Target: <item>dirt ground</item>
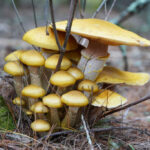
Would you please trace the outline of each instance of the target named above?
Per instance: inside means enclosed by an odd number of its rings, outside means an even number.
[[[0,72],[2,76],[2,74],[3,66],[5,62],[4,63],[4,58],[7,54],[16,49],[24,49],[31,48],[31,46],[21,40],[23,33],[19,25],[13,10],[11,7],[7,7],[9,8],[5,8],[1,9],[0,18]],[[141,126],[144,130],[146,127],[149,131],[150,129],[150,100],[121,112],[115,114],[115,117],[122,120],[122,122],[130,124],[130,123],[136,125]],[[132,47],[127,47],[127,56],[128,60],[129,68],[128,70],[134,72],[145,72],[150,73],[150,47],[146,48]],[[117,86],[117,91],[119,91],[123,96],[127,97],[129,103],[139,99],[149,94],[150,92],[150,82],[145,85],[141,87],[133,86]],[[121,52],[118,47],[109,47],[110,57],[107,63],[109,65],[117,67],[123,70],[124,65]],[[31,9],[23,8],[22,8],[18,10],[23,18],[23,22],[25,26],[26,29],[34,28],[32,12]],[[140,16],[140,15],[135,16],[137,17],[133,17],[124,23],[123,26],[127,28],[131,28],[131,30],[136,30],[137,32],[137,27],[135,27],[136,23],[139,26],[143,24],[146,25],[146,20],[144,20]],[[62,7],[58,9],[57,10],[56,20],[59,20],[61,18],[65,19],[66,18],[67,10],[65,7]],[[44,25],[44,23],[43,8],[39,9],[37,13],[38,19],[38,25]],[[150,40],[150,34],[147,32],[144,33],[139,30],[139,34],[144,37],[146,37]],[[118,13],[113,11],[110,17],[111,18],[117,14],[118,16]]]

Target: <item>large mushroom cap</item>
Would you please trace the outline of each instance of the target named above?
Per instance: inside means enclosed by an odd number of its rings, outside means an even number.
[[[20,57],[23,52],[25,52],[25,50],[17,50],[11,53],[5,57],[5,61],[8,61],[6,62],[11,61],[16,61],[20,60]]]
[[[4,66],[4,71],[13,76],[20,76],[24,75],[24,70],[22,64],[17,61],[9,61],[11,62],[7,62]]]
[[[146,84],[149,80],[150,79],[150,75],[146,73],[136,73],[124,71],[118,69],[114,67],[106,66],[99,75],[97,79],[96,80],[97,83],[104,83],[115,84],[119,84],[124,83],[128,85],[142,85]]]
[[[50,130],[50,125],[47,121],[39,119],[37,120],[35,120],[35,121],[31,123],[31,127],[33,131],[38,132],[44,132]]]
[[[76,90],[74,90],[69,92],[68,92],[62,95],[61,97],[61,101],[67,105],[69,106],[80,107],[88,105],[88,100],[86,96],[81,92]]]
[[[98,90],[98,85],[94,82],[90,80],[84,80],[80,82],[78,86],[78,90],[82,91],[93,92],[97,92]]]
[[[54,108],[59,108],[63,106],[61,100],[60,101],[60,96],[56,94],[50,94],[48,95],[43,97],[43,104],[49,107]]]
[[[22,53],[20,58],[21,62],[22,62],[27,65],[30,66],[43,66],[45,62],[45,58],[43,57],[41,53],[35,50],[29,50],[27,51],[23,53]]]
[[[66,87],[72,85],[76,82],[75,78],[67,72],[65,71],[59,71],[55,73],[51,76],[50,81],[51,84],[61,87]]]
[[[116,25],[106,21],[98,19],[74,19],[72,25],[71,29],[71,33],[79,35],[85,37],[85,38],[96,39],[105,44],[112,45],[123,45],[140,46],[150,46],[150,41],[145,39],[130,31],[124,29]],[[56,25],[57,30],[62,31],[66,31],[67,21],[59,21],[61,22],[57,22]],[[52,27],[51,25],[50,27]]]
[[[31,97],[32,98],[36,98],[43,97],[45,95],[46,91],[42,88],[36,85],[31,85],[33,84],[29,85],[25,87],[24,88],[21,93],[22,93],[23,96]]]
[[[102,106],[108,108],[115,108],[126,103],[127,101],[127,99],[117,93],[113,92],[115,91],[106,90],[102,91],[101,89],[100,93],[101,92],[98,96],[97,95],[92,103],[93,106],[102,107]]]
[[[59,54],[55,54],[51,56],[46,59],[45,63],[45,67],[48,68],[52,69],[56,69],[57,64],[60,56]],[[61,63],[60,69],[63,70],[67,70],[70,66],[71,68],[72,63],[68,58],[64,56]]]
[[[26,32],[23,37],[23,40],[26,41],[26,42],[39,47],[43,48],[50,49],[54,50],[59,51],[59,49],[56,42],[54,33],[53,33],[52,29],[49,29],[49,35],[46,35],[46,27],[37,27],[39,28],[32,29]],[[77,49],[78,45],[75,39],[71,36],[70,35],[66,49],[67,51],[72,50],[73,50]],[[62,46],[64,42],[65,37],[65,33],[61,32],[58,32],[59,41],[61,45]]]

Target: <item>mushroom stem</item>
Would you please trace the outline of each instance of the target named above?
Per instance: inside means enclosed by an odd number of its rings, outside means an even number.
[[[95,81],[95,80],[97,77],[99,73],[100,72],[101,72],[104,66],[105,62],[109,56],[108,51],[107,53],[108,49],[108,45],[102,43],[96,40],[89,40],[89,44],[87,48],[82,50],[81,52],[81,56],[82,55],[80,60],[78,64],[78,67],[84,74],[85,79],[89,79],[90,80]]]
[[[50,114],[51,118],[50,116],[51,120],[51,124],[54,125],[52,124],[59,126],[60,126],[60,121],[58,111],[56,108],[50,108]]]
[[[71,107],[71,105],[68,109],[67,114],[66,113],[65,117],[61,123],[61,126],[64,128],[69,128],[74,126],[76,121],[77,115],[79,108],[80,107]]]
[[[16,76],[12,77],[14,78],[14,84],[17,96],[20,97],[21,96],[21,92],[24,86],[22,79],[22,76]]]
[[[30,74],[31,82],[31,84],[33,84],[41,87],[42,86],[41,81],[39,70],[39,68],[37,67],[32,66],[28,66]]]

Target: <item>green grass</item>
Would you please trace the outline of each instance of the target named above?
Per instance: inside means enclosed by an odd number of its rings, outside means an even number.
[[[0,129],[13,130],[15,127],[12,117],[7,107],[4,102],[4,100],[0,95]]]

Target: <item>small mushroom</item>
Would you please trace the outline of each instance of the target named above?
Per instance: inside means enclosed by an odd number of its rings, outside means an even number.
[[[88,100],[86,96],[81,92],[76,90],[72,90],[74,91],[70,91],[62,95],[61,98],[62,103],[67,104],[65,105],[69,106],[67,113],[65,117],[61,123],[61,126],[64,128],[69,127],[73,127],[75,124],[77,118],[77,114],[80,107],[84,107],[84,106],[88,105]]]
[[[20,106],[24,106],[25,104],[25,100],[24,100],[19,97],[15,97],[17,98],[13,99],[13,104]]]
[[[44,132],[49,131],[51,126],[50,125],[47,121],[39,119],[37,120],[35,120],[35,121],[31,123],[31,127],[33,131],[38,132]]]
[[[43,104],[49,107],[50,107],[50,114],[51,124],[57,124],[55,125],[60,126],[60,120],[59,115],[57,109],[57,108],[61,108],[63,106],[61,100],[60,101],[60,96],[56,94],[50,94],[48,95],[43,97]]]

